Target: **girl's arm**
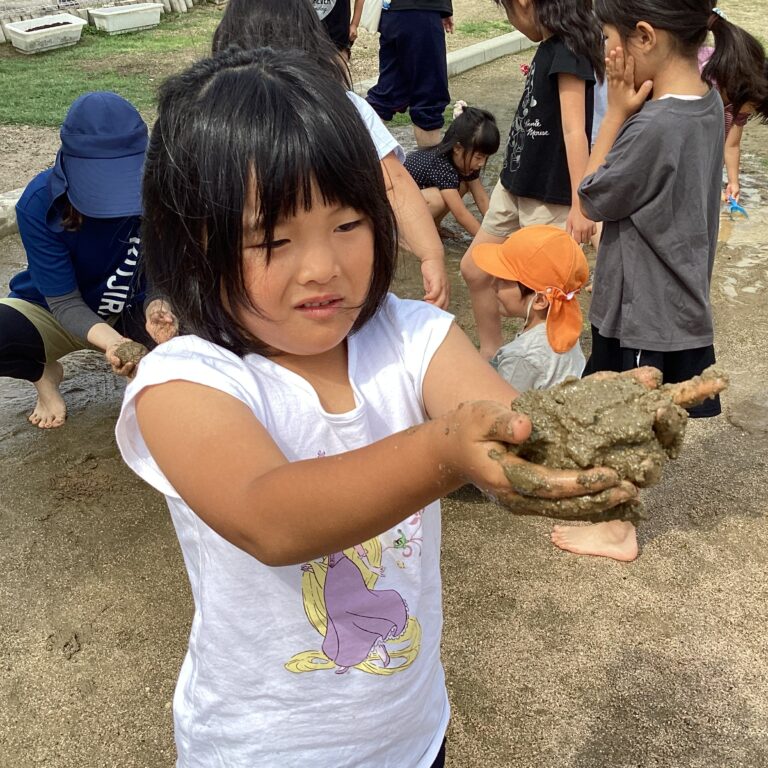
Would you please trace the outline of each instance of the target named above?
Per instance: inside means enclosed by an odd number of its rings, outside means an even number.
[[[245,404],[229,394],[195,383],[178,380],[146,388],[136,398],[136,416],[144,441],[166,478],[198,516],[224,538],[266,564],[275,566],[302,563],[360,543],[390,528],[430,502],[470,481],[501,498],[514,495],[504,472],[505,464],[524,464],[512,454],[503,457],[507,444],[522,442],[529,434],[530,422],[509,409],[509,402],[517,393],[495,374],[460,330],[454,326],[434,356],[425,376],[422,396],[432,420],[361,448],[331,457],[289,462]],[[607,507],[633,497],[636,492],[609,470],[562,472],[527,465],[533,478],[542,478],[532,498],[561,498],[609,488]],[[484,401],[464,402],[479,397]]]
[[[571,207],[566,224],[566,230],[578,243],[587,243],[595,231],[595,224],[582,213],[579,200],[578,189],[585,171],[589,157],[589,144],[585,129],[586,120],[585,105],[585,81],[574,75],[562,73],[558,74],[558,84],[562,127],[571,186]]]
[[[476,204],[481,215],[484,216],[487,212],[489,205],[489,197],[484,187],[481,179],[477,178],[468,183],[468,188]]]
[[[358,30],[363,10],[365,0],[355,0],[349,30],[349,36],[350,42],[354,42],[358,36]]]
[[[738,201],[740,192],[739,174],[740,172],[740,144],[743,132],[743,126],[734,123],[725,141],[724,150],[724,160],[727,178],[727,183],[725,193],[727,197],[729,195]]]
[[[477,233],[480,228],[480,223],[467,208],[463,201],[462,197],[457,189],[441,189],[440,193],[450,212],[462,227],[473,236]]]
[[[381,161],[388,198],[395,214],[398,226],[398,230],[404,245],[420,260],[425,293],[424,300],[444,309],[448,307],[450,296],[450,286],[446,272],[444,248],[426,203],[416,183],[397,157],[394,152],[390,152]]]

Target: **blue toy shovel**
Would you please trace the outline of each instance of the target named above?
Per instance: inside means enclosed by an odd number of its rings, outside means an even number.
[[[748,219],[749,217],[746,209],[741,205],[738,202],[732,195],[729,195],[727,199],[727,207],[730,218],[733,219],[735,214],[741,215],[744,218]]]

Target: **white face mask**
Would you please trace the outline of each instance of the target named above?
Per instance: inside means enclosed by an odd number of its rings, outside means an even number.
[[[539,294],[534,292],[531,296],[526,309],[526,313],[524,321],[521,330],[517,333],[515,338],[519,338],[525,330],[528,324],[533,303],[534,303],[536,299]]]

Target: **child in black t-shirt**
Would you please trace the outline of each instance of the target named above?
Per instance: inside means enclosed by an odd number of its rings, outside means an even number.
[[[405,161],[405,166],[421,190],[437,226],[448,212],[452,213],[458,223],[472,235],[476,234],[481,224],[466,207],[462,199],[467,193],[471,194],[481,214],[487,213],[489,200],[480,178],[480,172],[490,156],[498,150],[500,137],[494,116],[486,110],[467,106],[464,102],[458,102],[454,111],[455,118],[438,145],[432,148],[409,153]]]
[[[501,243],[513,232],[527,225],[548,224],[562,227],[580,243],[587,243],[595,230],[595,224],[581,213],[578,198],[578,185],[588,161],[593,104],[593,88],[596,78],[601,80],[605,65],[601,30],[593,13],[591,0],[496,0],[505,10],[509,21],[531,40],[540,43],[529,69],[524,90],[511,129],[500,179],[492,193],[488,211],[461,263],[462,274],[469,288],[482,355],[489,360],[502,343],[500,314],[490,278],[476,267],[471,254],[473,246],[480,243]]]
[[[363,10],[364,0],[354,0],[354,7],[352,11],[350,0],[312,0],[316,12],[333,43],[348,61],[351,53],[351,47],[358,35],[358,28]]]

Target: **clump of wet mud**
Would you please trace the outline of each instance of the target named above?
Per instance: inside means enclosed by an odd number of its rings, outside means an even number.
[[[512,409],[528,416],[533,424],[530,438],[514,450],[517,456],[535,464],[560,469],[585,469],[605,466],[616,471],[622,479],[641,487],[651,486],[659,481],[666,460],[677,458],[682,447],[688,415],[685,409],[716,395],[727,386],[727,376],[710,367],[701,375],[687,382],[660,386],[661,374],[654,369],[639,369],[638,378],[627,376],[594,377],[567,380],[553,388],[526,392],[514,401]],[[607,510],[600,508],[599,502],[603,494],[560,502],[547,500],[547,515],[575,520],[625,519],[635,522],[643,517],[641,505],[637,502],[620,504]],[[514,490],[526,496],[541,489],[542,479],[528,465],[506,463],[505,473]],[[582,484],[588,493],[590,481],[585,474]]]
[[[137,342],[128,340],[123,342],[115,349],[114,353],[120,360],[123,366],[130,362],[134,363],[138,363],[142,358],[148,354],[148,349],[143,345]]]

